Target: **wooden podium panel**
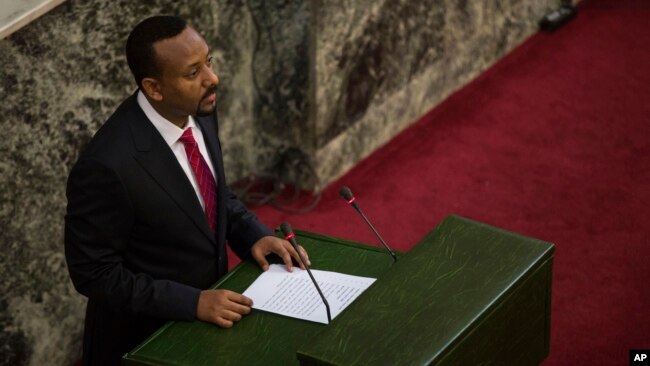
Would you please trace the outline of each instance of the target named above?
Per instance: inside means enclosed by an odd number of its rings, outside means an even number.
[[[189,322],[176,321],[169,322],[136,348],[124,356],[123,365],[284,365],[298,364],[296,350],[327,325],[300,320],[264,312],[254,310],[231,329],[223,329],[211,324],[199,321]],[[296,230],[297,241],[308,251],[313,268],[375,278],[379,281],[382,274],[392,267],[393,259],[383,249]],[[214,286],[242,293],[262,272],[258,265],[252,262],[244,261],[230,272]]]
[[[305,365],[538,365],[549,353],[549,338],[552,260],[554,248],[552,244],[529,238],[455,216],[450,216],[429,234],[385,274],[377,285],[370,288],[326,328],[321,331],[308,343],[298,349],[298,359]]]
[[[298,240],[309,252],[313,268],[378,278],[375,283],[329,325],[308,322],[255,310],[229,330],[201,322],[170,322],[123,358],[125,365],[325,365],[538,365],[549,353],[551,277],[554,248],[552,244],[526,237],[456,216],[449,216],[407,254],[400,255],[397,264],[381,249],[305,232],[297,231]],[[262,272],[254,263],[244,262],[214,286],[242,293]]]

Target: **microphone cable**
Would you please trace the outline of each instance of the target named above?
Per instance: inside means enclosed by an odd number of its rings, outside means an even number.
[[[319,203],[322,197],[321,192],[315,191],[304,191],[292,184],[285,183],[276,177],[268,175],[251,175],[245,179],[230,186],[240,201],[249,207],[259,207],[267,204],[283,212],[291,214],[305,214],[314,210]],[[297,202],[304,200],[305,194],[310,196],[308,201],[304,206],[294,207]]]

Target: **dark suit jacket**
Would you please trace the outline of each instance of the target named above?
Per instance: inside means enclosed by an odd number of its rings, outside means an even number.
[[[119,364],[122,355],[137,345],[167,320],[194,320],[200,291],[207,288],[227,271],[226,239],[240,257],[248,256],[251,246],[261,237],[273,234],[226,188],[216,117],[197,118],[218,178],[217,223],[216,235],[212,233],[193,187],[169,147],[139,106],[135,93],[123,103],[96,134],[80,157],[70,173],[67,189],[68,206],[65,221],[65,249],[69,272],[75,288],[88,298],[84,339],[84,364]]]

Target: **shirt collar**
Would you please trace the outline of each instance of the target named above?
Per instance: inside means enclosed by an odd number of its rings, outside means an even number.
[[[189,128],[197,129],[197,126],[192,116],[188,116],[188,121],[184,129],[182,129],[160,115],[152,106],[141,90],[139,90],[137,96],[137,101],[147,117],[170,147],[179,140],[185,130]]]

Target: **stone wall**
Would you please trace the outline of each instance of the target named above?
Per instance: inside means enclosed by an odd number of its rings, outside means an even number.
[[[397,0],[364,1],[365,7],[352,0],[333,0],[321,2],[314,29],[316,46],[315,67],[315,116],[312,121],[317,139],[314,160],[320,181],[328,182],[343,174],[357,162],[386,142],[453,92],[467,83],[536,31],[538,20],[559,1],[549,0],[537,1],[517,0],[483,1],[425,0],[417,1]],[[467,108],[472,108],[472,101],[467,101]]]
[[[70,285],[63,255],[63,221],[67,173],[83,147],[119,103],[135,90],[123,53],[125,39],[132,27],[146,16],[163,13],[181,15],[202,32],[210,46],[221,81],[219,107],[226,170],[231,181],[253,172],[277,174],[282,157],[293,151],[316,171],[309,184],[322,186],[338,176],[501,57],[535,31],[535,22],[557,1],[513,0],[478,2],[444,0],[392,0],[264,1],[260,0],[132,1],[71,0],[0,42],[0,129],[0,246],[0,364],[69,364],[79,357],[85,300]]]

